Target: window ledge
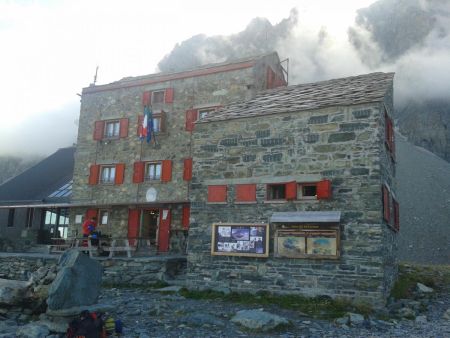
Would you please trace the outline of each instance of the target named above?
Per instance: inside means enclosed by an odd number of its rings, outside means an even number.
[[[283,204],[289,202],[286,200],[266,200],[262,203],[267,204]]]
[[[228,202],[207,202],[208,205],[213,204],[217,204],[224,205],[228,204]]]
[[[235,201],[234,204],[257,204],[257,201]]]

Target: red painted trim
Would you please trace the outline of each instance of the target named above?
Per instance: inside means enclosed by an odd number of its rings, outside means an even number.
[[[134,87],[153,84],[169,81],[201,76],[209,75],[218,73],[231,71],[243,69],[253,67],[256,61],[247,61],[244,62],[219,66],[204,69],[200,69],[165,75],[156,75],[149,79],[143,79],[132,81],[125,83],[116,83],[97,86],[83,88],[82,94],[86,94],[105,91],[116,89]]]

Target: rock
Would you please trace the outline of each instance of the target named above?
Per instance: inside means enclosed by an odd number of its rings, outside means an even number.
[[[17,305],[22,303],[32,296],[32,293],[30,289],[31,283],[26,281],[12,280],[4,279],[0,279],[0,305],[9,305],[7,306]]]
[[[275,328],[281,325],[288,325],[291,323],[286,319],[277,315],[273,314],[260,310],[242,310],[237,312],[235,316],[231,320],[232,322],[253,330],[263,331],[267,331]]]
[[[67,250],[60,258],[59,264],[60,268],[55,279],[48,290],[49,295],[47,300],[48,308],[52,310],[58,310],[87,305],[91,305],[96,303],[100,294],[101,281],[103,269],[101,264],[76,250]]]
[[[155,291],[160,292],[178,292],[183,288],[180,286],[169,286],[167,287],[162,288],[158,289],[155,289]]]
[[[106,304],[94,304],[90,305],[87,305],[79,306],[63,309],[57,310],[53,310],[49,308],[47,310],[46,315],[52,317],[71,317],[78,316],[82,311],[87,310],[90,312],[110,312],[114,310],[118,310],[112,305]]]
[[[443,315],[442,318],[448,321],[450,321],[450,308],[446,310]]]
[[[16,334],[17,338],[45,338],[50,333],[47,327],[42,325],[33,323],[29,323],[29,324],[20,327],[16,330]]]
[[[421,293],[430,293],[434,292],[434,289],[431,288],[421,283],[417,283],[417,291]]]
[[[349,323],[353,326],[358,326],[363,324],[364,322],[364,316],[363,316],[360,314],[353,313],[349,313],[347,314],[349,321]]]
[[[411,319],[415,318],[415,311],[412,309],[408,307],[402,307],[397,313],[400,317],[404,318]]]
[[[195,313],[188,315],[183,318],[183,323],[187,324],[190,326],[201,326],[205,325],[216,326],[221,326],[221,327],[225,326],[223,322],[215,317],[215,316],[205,313]]]
[[[334,320],[336,321],[334,321],[337,326],[341,326],[342,327],[343,325],[347,325],[349,323],[349,319],[348,316],[344,316],[346,317],[341,317]]]
[[[211,290],[213,291],[223,293],[224,295],[228,295],[231,294],[231,290],[229,288],[225,287],[216,287]]]
[[[428,321],[426,316],[424,315],[419,315],[421,316],[417,316],[415,319],[415,322],[418,323],[427,323]]]

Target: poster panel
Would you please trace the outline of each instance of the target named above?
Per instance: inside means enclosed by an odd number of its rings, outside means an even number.
[[[339,230],[277,230],[275,234],[274,249],[274,253],[275,257],[300,258],[339,258]]]
[[[211,254],[216,255],[242,256],[259,257],[268,257],[269,233],[269,229],[268,224],[259,224],[221,223],[212,225],[212,231]]]

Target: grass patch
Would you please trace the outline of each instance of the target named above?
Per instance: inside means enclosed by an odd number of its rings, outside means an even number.
[[[415,265],[399,264],[399,276],[391,292],[391,296],[396,299],[405,299],[412,298],[417,284],[419,282],[438,291],[443,291],[449,288],[450,284],[450,266],[427,266]]]
[[[330,319],[341,317],[348,312],[356,312],[366,314],[372,313],[370,306],[364,304],[358,305],[353,304],[345,300],[334,300],[326,296],[322,296],[311,298],[294,295],[275,295],[268,292],[260,292],[256,294],[244,293],[234,293],[226,294],[219,292],[210,290],[198,291],[183,289],[179,293],[186,298],[201,300],[219,300],[249,305],[268,306],[277,306],[281,308],[302,312],[302,313],[315,318]]]

